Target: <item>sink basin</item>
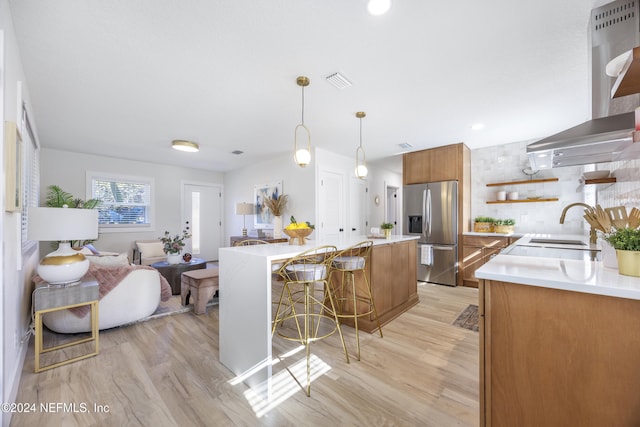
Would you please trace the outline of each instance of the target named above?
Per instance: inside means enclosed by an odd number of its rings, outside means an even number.
[[[566,245],[570,245],[587,246],[587,244],[580,240],[564,239],[542,238],[533,238],[529,240],[529,243],[548,244]]]

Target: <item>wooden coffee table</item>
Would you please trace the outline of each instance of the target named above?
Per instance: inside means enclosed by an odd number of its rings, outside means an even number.
[[[190,262],[182,262],[178,264],[169,264],[168,262],[164,261],[151,264],[151,266],[159,271],[161,275],[165,277],[171,287],[173,295],[180,295],[181,291],[181,276],[183,272],[206,268],[206,262],[204,259],[196,258],[192,258]]]

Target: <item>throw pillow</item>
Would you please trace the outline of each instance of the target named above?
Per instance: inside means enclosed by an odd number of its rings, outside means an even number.
[[[130,265],[128,258],[126,253],[123,253],[116,256],[91,256],[87,257],[92,264],[100,266],[104,266],[108,267],[113,266],[126,266]]]
[[[136,242],[138,249],[145,258],[158,257],[166,256],[165,255],[162,242],[158,241],[156,242]]]

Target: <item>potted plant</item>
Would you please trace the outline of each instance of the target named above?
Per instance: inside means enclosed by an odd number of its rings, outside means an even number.
[[[170,264],[179,264],[181,259],[180,254],[182,249],[185,245],[184,240],[192,236],[184,229],[181,234],[177,234],[172,236],[169,231],[165,231],[164,236],[160,237],[159,238],[163,244],[163,250],[166,255],[167,253],[167,262]]]
[[[626,227],[624,228],[615,229],[610,233],[603,238],[616,250],[619,274],[640,277],[640,229]]]
[[[485,216],[479,216],[474,219],[474,232],[493,232],[493,224],[495,220],[494,218]]]
[[[494,232],[504,234],[514,233],[515,219],[496,219],[493,223]]]
[[[384,222],[386,223],[382,223],[380,227],[383,231],[384,234],[387,239],[390,239],[391,237],[391,230],[393,229],[394,225],[394,224]]]

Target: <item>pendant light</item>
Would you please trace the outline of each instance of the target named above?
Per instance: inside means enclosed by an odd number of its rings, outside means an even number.
[[[365,179],[367,175],[368,171],[366,164],[366,158],[364,150],[362,144],[362,119],[367,116],[365,112],[358,112],[354,115],[360,120],[360,137],[359,146],[356,151],[356,164],[355,173],[357,177],[361,179]]]
[[[305,167],[310,163],[311,157],[310,132],[304,123],[304,88],[309,85],[310,81],[308,77],[302,76],[298,76],[296,82],[302,89],[302,112],[301,123],[297,125],[294,131],[294,159],[297,165],[301,167]],[[298,147],[298,130],[303,129],[306,133],[307,142],[306,147]]]

